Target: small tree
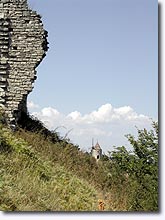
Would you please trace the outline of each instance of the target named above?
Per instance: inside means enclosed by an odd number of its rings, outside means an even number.
[[[136,181],[136,185],[133,183],[134,188],[129,189],[134,191],[134,198],[132,202],[132,210],[145,211],[158,211],[158,123],[153,121],[153,130],[147,131],[146,129],[140,130],[138,128],[138,136],[137,140],[133,135],[130,134],[126,136],[133,148],[133,151],[128,151],[124,146],[116,148],[116,150],[111,153],[111,158],[117,169],[124,174],[125,172],[133,180],[131,181]]]

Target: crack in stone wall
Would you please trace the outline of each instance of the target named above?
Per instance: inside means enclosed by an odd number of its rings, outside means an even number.
[[[20,117],[22,112],[27,113],[27,95],[32,91],[33,87],[33,83],[36,78],[36,68],[40,63],[45,56],[48,49],[47,35],[47,31],[44,30],[40,15],[35,11],[33,11],[28,7],[27,0],[0,0],[0,107],[3,108],[6,114],[8,123],[11,124],[16,124]]]

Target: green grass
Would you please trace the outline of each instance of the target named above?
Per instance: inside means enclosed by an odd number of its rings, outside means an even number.
[[[9,130],[1,127],[0,135],[1,143],[0,166],[1,167],[0,176],[0,209],[4,211],[93,211],[97,209],[97,197],[98,193],[93,186],[92,186],[86,181],[77,177],[67,170],[62,166],[56,164],[56,166],[49,160],[43,158],[38,154],[33,149],[28,143],[20,138],[16,138],[14,134]]]
[[[0,116],[0,210],[7,211],[98,211],[98,200],[101,199],[105,202],[105,211],[147,211],[156,210],[157,207],[147,209],[148,206],[141,207],[137,207],[136,202],[141,191],[141,201],[146,204],[148,201],[144,195],[145,191],[138,182],[138,179],[127,173],[123,172],[119,169],[118,164],[104,155],[102,159],[97,162],[89,153],[81,151],[78,146],[76,146],[67,139],[61,138],[57,132],[52,132],[45,128],[41,122],[36,119],[29,117],[25,115],[19,122],[18,130],[14,132],[6,126],[4,116]]]
[[[113,184],[114,180],[109,177],[109,161],[99,161],[98,164],[92,156],[89,153],[81,151],[78,146],[73,145],[69,140],[62,139],[59,134],[48,130],[38,120],[30,118],[25,120],[20,124],[24,125],[15,132],[13,132],[8,128],[7,128],[3,121],[0,124],[0,210],[9,211],[98,211],[98,199],[102,199],[106,202],[105,211],[119,211],[128,210],[127,198],[128,194],[124,193],[129,186],[121,184],[119,189],[119,184]]]

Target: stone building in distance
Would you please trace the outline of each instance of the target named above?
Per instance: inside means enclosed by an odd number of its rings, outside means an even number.
[[[98,140],[95,146],[92,139],[92,147],[91,154],[97,161],[101,158],[102,154],[102,150],[98,142]]]
[[[40,15],[39,15],[34,11],[30,10],[27,3],[27,0],[0,0],[0,108],[4,110],[7,120],[8,124],[16,124],[21,116],[22,112],[27,113],[27,95],[31,92],[33,87],[33,83],[36,78],[36,68],[40,63],[45,56],[48,49],[47,35],[47,31],[44,30]]]

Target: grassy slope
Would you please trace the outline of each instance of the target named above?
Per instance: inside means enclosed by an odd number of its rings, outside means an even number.
[[[129,186],[128,181],[125,177],[120,179],[117,176],[116,179],[112,173],[114,173],[109,166],[109,161],[100,161],[96,163],[95,159],[88,154],[81,151],[75,146],[70,143],[64,141],[60,143],[59,142],[53,143],[46,138],[46,139],[39,133],[35,133],[27,131],[21,129],[14,135],[18,138],[23,138],[29,145],[33,146],[33,150],[40,154],[40,157],[44,158],[49,161],[55,166],[61,166],[65,168],[65,170],[75,175],[80,179],[87,181],[89,185],[93,187],[96,191],[97,197],[95,201],[95,209],[98,210],[98,198],[103,199],[106,205],[105,207],[105,211],[128,211],[130,207],[129,202],[128,195],[130,198],[131,194]]]
[[[130,211],[130,198],[132,198],[127,178],[123,176],[116,174],[109,160],[105,158],[97,163],[93,157],[87,152],[83,152],[69,141],[60,137],[57,132],[52,132],[47,129],[36,119],[25,115],[20,122],[21,127],[18,131],[14,132],[2,125],[5,121],[3,117],[0,117],[0,210],[30,211],[93,211],[98,210],[98,199],[103,199],[105,203],[105,211]]]
[[[97,199],[98,193],[95,188],[86,181],[74,175],[65,168],[65,167],[58,164],[54,165],[48,157],[43,158],[39,151],[37,151],[25,141],[17,137],[9,130],[1,126],[0,131],[0,149],[1,151],[0,158],[0,210],[31,211],[56,211],[54,210],[63,211],[80,211],[84,210],[88,211],[97,210]]]

